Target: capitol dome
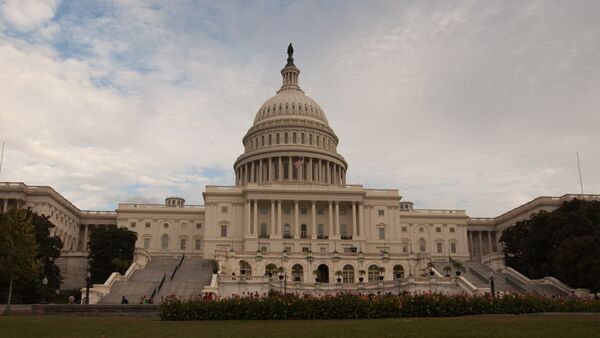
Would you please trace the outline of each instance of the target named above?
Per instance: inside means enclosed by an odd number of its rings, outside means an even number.
[[[267,100],[259,109],[255,116],[254,123],[243,138],[245,151],[236,161],[234,168],[236,172],[236,184],[275,182],[299,182],[315,184],[345,184],[345,176],[347,164],[343,157],[337,153],[338,138],[333,131],[321,107],[303,92],[298,83],[299,70],[294,64],[292,44],[289,45],[287,63],[281,71],[283,82],[276,95]]]

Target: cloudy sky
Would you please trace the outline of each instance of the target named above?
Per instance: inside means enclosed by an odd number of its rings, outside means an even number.
[[[204,185],[233,185],[233,161],[243,150],[241,141],[261,104],[278,90],[287,44],[293,41],[302,89],[322,106],[340,139],[339,151],[349,162],[348,181],[372,188],[398,188],[404,199],[414,201],[417,207],[466,209],[471,216],[494,216],[538,196],[580,192],[576,155],[580,153],[585,192],[600,193],[600,1],[278,1],[112,1],[0,0],[0,140],[7,142],[0,181],[20,181],[33,185],[50,185],[82,209],[114,209],[119,201],[160,202],[166,195],[181,195],[191,204],[201,204]]]

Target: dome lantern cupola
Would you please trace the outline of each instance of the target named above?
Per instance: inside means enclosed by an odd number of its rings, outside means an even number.
[[[245,151],[235,162],[234,167],[236,174],[236,185],[244,185],[249,183],[284,182],[319,184],[345,184],[346,161],[337,151],[338,138],[331,128],[325,114],[319,105],[302,91],[298,83],[299,70],[294,63],[292,43],[289,44],[287,63],[281,71],[282,87],[259,108],[252,126],[243,138]]]

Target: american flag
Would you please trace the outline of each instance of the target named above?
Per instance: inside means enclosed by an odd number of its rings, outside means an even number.
[[[300,168],[304,163],[304,159],[303,157],[294,162],[294,167],[295,165],[296,169]]]

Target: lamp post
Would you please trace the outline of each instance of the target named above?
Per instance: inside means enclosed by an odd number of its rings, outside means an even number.
[[[42,288],[42,296],[41,303],[43,304],[47,303],[45,302],[45,298],[46,288],[48,283],[48,279],[45,275],[44,278],[42,280],[43,287]]]
[[[91,274],[89,270],[88,271],[86,277],[86,295],[85,304],[89,304],[89,295],[91,279]]]
[[[495,290],[494,277],[493,272],[490,272],[490,276],[489,281],[490,279],[490,287],[492,295],[492,297],[495,297]]]

